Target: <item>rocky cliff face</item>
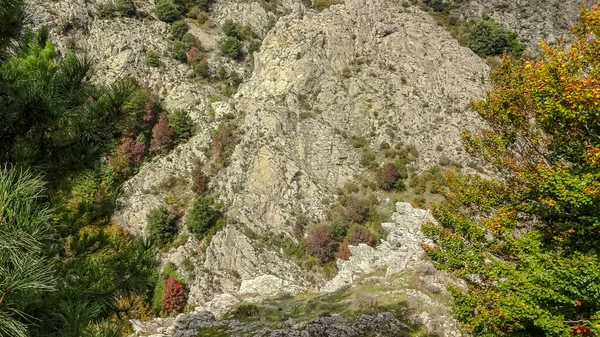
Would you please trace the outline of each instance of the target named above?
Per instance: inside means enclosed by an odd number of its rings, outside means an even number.
[[[163,261],[175,263],[189,287],[189,302],[220,317],[243,301],[257,301],[319,289],[329,293],[362,286],[362,281],[393,285],[394,293],[412,304],[411,320],[447,336],[461,335],[444,302],[443,289],[448,276],[440,276],[425,262],[417,244],[421,222],[431,220],[428,214],[400,204],[392,223],[384,225],[390,236],[376,249],[364,246],[352,247],[352,260],[339,263],[340,273],[329,281],[301,270],[270,237],[292,237],[293,225],[301,213],[317,223],[335,197],[334,191],[363,171],[357,151],[348,142],[353,136],[365,138],[372,149],[383,142],[412,144],[419,150],[418,168],[425,169],[436,163],[442,155],[462,163],[467,160],[458,136],[461,130],[481,125],[479,117],[467,108],[470,100],[483,95],[488,83],[486,62],[459,44],[426,13],[414,6],[404,6],[400,0],[349,0],[318,13],[296,0],[277,1],[270,12],[257,2],[216,1],[210,15],[216,27],[190,25],[192,34],[202,43],[212,69],[219,67],[241,74],[244,81],[233,98],[224,96],[214,83],[193,79],[190,68],[166,56],[170,46],[168,25],[153,18],[154,1],[137,1],[138,18],[99,19],[95,10],[97,2],[88,0],[29,0],[34,26],[49,26],[60,51],[76,48],[96,60],[94,81],[109,83],[120,77],[131,76],[161,95],[168,107],[188,109],[197,128],[196,135],[169,154],[144,164],[137,175],[126,183],[115,220],[135,234],[144,235],[146,214],[164,201],[169,186],[177,185],[178,198],[184,200],[193,198],[188,184],[195,161],[205,160],[213,130],[231,118],[238,120],[240,141],[232,153],[229,166],[212,177],[212,188],[228,206],[228,223],[206,246],[189,236],[183,223],[181,244],[160,255]],[[454,13],[466,19],[488,14],[518,33],[532,45],[540,33],[562,35],[579,8],[575,1],[490,1],[468,0]],[[248,26],[264,41],[251,66],[221,57],[215,49],[223,34],[217,26],[230,19]],[[158,52],[162,66],[155,68],[144,65],[144,56],[150,49]],[[279,336],[304,336],[311,319]],[[224,326],[218,319],[201,314],[203,327]],[[180,336],[180,328],[141,333]],[[157,330],[180,321],[157,322]],[[364,319],[374,322],[379,318],[375,315]],[[371,276],[385,268],[385,275]],[[407,286],[411,281],[419,287]]]
[[[391,222],[382,225],[388,237],[375,249],[363,244],[350,247],[352,255],[348,261],[338,260],[339,273],[319,290],[326,295],[305,294],[303,299],[287,298],[262,301],[257,295],[265,296],[272,289],[281,288],[280,281],[274,277],[263,276],[254,282],[256,288],[250,289],[242,283],[240,291],[235,294],[225,294],[217,296],[211,301],[189,313],[168,319],[158,319],[151,322],[134,322],[136,336],[195,336],[202,331],[219,331],[224,336],[345,336],[362,336],[368,333],[376,333],[380,336],[408,336],[411,330],[414,334],[419,327],[424,327],[431,334],[442,336],[462,336],[461,332],[448,307],[449,296],[444,287],[450,282],[458,284],[444,272],[437,271],[427,259],[419,244],[428,240],[419,232],[422,224],[435,221],[429,211],[413,208],[409,203],[398,203]],[[378,308],[385,313],[374,315],[364,314],[352,319],[357,312],[372,310]],[[249,307],[255,312],[239,318],[240,312],[247,312]],[[343,314],[331,314],[334,308]],[[402,323],[394,316],[401,316]]]

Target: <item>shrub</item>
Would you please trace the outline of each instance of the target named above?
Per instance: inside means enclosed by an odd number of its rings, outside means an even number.
[[[373,237],[370,231],[366,228],[362,226],[354,224],[350,227],[346,239],[350,245],[357,245],[361,243],[364,243],[368,245],[372,245]]]
[[[145,152],[146,146],[145,142],[135,141],[129,138],[122,139],[117,151],[120,151],[124,153],[127,153],[130,159],[131,163],[135,165],[139,164]]]
[[[351,196],[344,202],[345,215],[348,222],[357,223],[364,223],[367,218],[369,214],[369,206],[366,200],[363,199],[356,196]]]
[[[231,37],[224,37],[220,42],[220,50],[223,55],[230,58],[235,59],[239,59],[242,55],[242,45],[239,40]]]
[[[152,132],[152,138],[150,144],[152,152],[163,152],[169,149],[172,145],[172,140],[174,133],[170,127],[166,116],[164,113],[159,116],[159,120],[157,124],[153,127]]]
[[[186,62],[191,65],[191,64],[195,64],[198,60],[202,58],[203,56],[202,52],[197,48],[192,46],[186,54]]]
[[[445,10],[446,4],[443,0],[424,0],[424,2],[425,4],[436,12],[441,12]]]
[[[129,17],[137,15],[136,14],[136,8],[133,0],[117,0],[115,4],[115,9],[124,16],[129,16]]]
[[[173,239],[175,232],[175,217],[171,214],[169,212],[166,207],[162,206],[154,209],[149,212],[147,216],[147,221],[149,236],[151,240],[159,245],[164,245],[169,243]]]
[[[337,257],[340,259],[345,260],[349,260],[352,254],[348,246],[350,245],[349,241],[348,240],[344,240],[339,246],[337,252]]]
[[[192,184],[191,188],[194,193],[198,195],[204,195],[206,192],[208,188],[208,184],[209,180],[207,175],[205,174],[200,165],[198,165],[192,172]]]
[[[316,257],[317,257],[322,264],[327,262],[334,258],[338,243],[335,239],[331,228],[324,225],[319,225],[311,229],[308,234],[305,245],[307,253]]]
[[[195,62],[193,69],[195,74],[198,76],[202,78],[209,78],[210,76],[210,70],[209,65],[207,60],[202,60],[196,63]]]
[[[185,63],[187,60],[187,53],[189,49],[187,45],[184,43],[180,41],[175,41],[172,46],[171,49],[171,57],[176,60]]]
[[[260,311],[259,310],[258,306],[252,303],[242,303],[230,313],[230,317],[233,318],[237,318],[235,319],[254,317],[258,315]]]
[[[160,65],[160,61],[158,53],[155,52],[157,51],[151,50],[147,52],[145,58],[145,64],[148,66],[153,67],[157,67]]]
[[[175,109],[169,116],[168,120],[170,128],[173,130],[173,143],[176,145],[181,143],[189,139],[192,135],[192,129],[193,125],[192,120],[188,113],[181,109]]]
[[[515,57],[520,57],[523,53],[525,49],[525,46],[519,42],[517,34],[506,29],[491,19],[485,19],[476,23],[469,31],[468,44],[469,48],[479,55],[484,56],[500,55],[506,52]]]
[[[173,22],[180,18],[180,11],[178,6],[171,0],[157,0],[156,3],[155,12],[158,18],[163,21],[168,22]]]
[[[362,312],[373,312],[377,310],[377,298],[373,295],[366,293],[357,293],[354,297],[352,301],[352,306]]]
[[[215,167],[219,168],[226,167],[228,163],[228,159],[232,153],[235,147],[240,142],[240,137],[236,133],[237,125],[233,122],[225,122],[227,123],[222,123],[214,133],[212,141],[212,152],[215,162]]]
[[[116,10],[115,6],[110,3],[104,3],[106,4],[101,4],[96,7],[98,14],[101,18],[105,18],[110,17],[114,14]]]
[[[190,11],[195,8],[201,9],[205,11],[208,11],[210,3],[210,1],[208,0],[175,0],[175,2],[179,7],[181,11],[181,13],[187,13]]]
[[[172,22],[170,26],[170,30],[172,37],[176,40],[181,40],[186,33],[187,33],[189,28],[185,20],[179,20]]]
[[[247,48],[248,53],[251,54],[260,50],[261,44],[261,42],[256,40],[250,42]]]
[[[222,29],[226,36],[237,39],[241,39],[238,33],[238,25],[234,22],[231,20],[227,20],[222,24]]]
[[[400,177],[399,171],[395,164],[391,163],[387,163],[382,168],[379,173],[379,184],[381,188],[385,190],[390,190],[397,186],[396,185]]]
[[[362,151],[362,152],[360,160],[360,164],[366,167],[372,167],[372,168],[377,166],[377,162],[376,161],[377,157],[375,153],[369,149],[366,149]]]
[[[164,295],[161,302],[162,309],[166,314],[171,315],[177,314],[182,312],[185,306],[186,301],[185,294],[185,290],[183,284],[179,281],[171,277],[169,277],[166,282],[164,288]]]
[[[212,198],[200,196],[196,199],[186,217],[186,224],[189,231],[199,239],[203,238],[217,222],[221,216],[221,214],[219,210],[214,207]]]
[[[342,223],[336,222],[331,226],[333,233],[334,237],[337,241],[341,241],[346,237],[348,228],[348,225]]]

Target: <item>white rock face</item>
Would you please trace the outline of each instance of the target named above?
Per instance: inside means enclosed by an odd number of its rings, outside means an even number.
[[[228,293],[224,293],[215,296],[212,300],[207,302],[203,305],[195,308],[195,311],[199,312],[206,311],[211,312],[216,318],[221,319],[229,312],[234,308],[239,305],[240,301],[233,295]]]
[[[262,298],[266,298],[275,296],[290,295],[294,295],[304,289],[295,285],[295,282],[292,282],[284,280],[272,275],[263,275],[250,280],[243,280],[238,293],[239,295]]]

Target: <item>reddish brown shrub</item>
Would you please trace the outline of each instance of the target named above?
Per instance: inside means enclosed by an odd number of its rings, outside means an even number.
[[[123,138],[117,150],[119,152],[128,154],[131,162],[134,165],[139,163],[145,151],[146,146],[144,142],[138,142],[129,138]]]
[[[183,284],[179,281],[173,278],[169,277],[166,282],[164,288],[164,294],[161,303],[162,310],[169,315],[177,314],[182,312],[185,306],[186,300],[185,296],[185,292]]]
[[[157,105],[152,102],[147,102],[145,108],[146,112],[143,118],[143,119],[147,126],[149,128],[153,127],[156,121],[157,110],[158,110],[156,106]]]
[[[189,64],[193,64],[197,61],[201,59],[203,56],[201,52],[198,48],[194,47],[193,47],[186,53],[187,59],[187,63]]]
[[[350,196],[346,201],[344,205],[345,211],[345,215],[348,222],[357,223],[363,223],[369,215],[369,209],[368,202],[361,198],[354,196]]]
[[[394,188],[400,176],[398,169],[395,164],[391,163],[386,163],[380,171],[379,176],[380,187],[385,190],[390,190]]]
[[[371,246],[373,238],[371,232],[366,228],[362,226],[358,225],[354,225],[349,228],[346,240],[352,245],[357,245],[361,243],[364,243]]]
[[[339,244],[335,240],[332,229],[329,227],[322,224],[311,229],[306,240],[305,246],[307,253],[316,257],[323,263],[327,262],[334,258],[336,250]]]
[[[168,120],[165,114],[161,113],[158,123],[153,127],[152,132],[152,138],[150,144],[152,152],[160,152],[168,150],[172,144],[172,139],[174,134],[173,130],[169,127]]]
[[[204,195],[207,190],[208,186],[208,178],[200,166],[197,166],[192,172],[192,185],[191,187],[192,191],[198,195]]]
[[[344,240],[339,246],[337,252],[337,257],[343,260],[347,260],[350,258],[351,254],[351,252],[348,247],[350,243],[349,242],[348,240]]]

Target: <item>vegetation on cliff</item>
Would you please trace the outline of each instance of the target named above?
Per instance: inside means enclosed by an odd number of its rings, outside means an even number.
[[[463,277],[469,283],[467,292],[453,287],[455,313],[470,333],[477,336],[564,336],[575,335],[592,336],[600,327],[600,269],[598,229],[600,225],[600,123],[600,75],[599,71],[600,47],[600,8],[581,9],[581,19],[572,29],[573,41],[560,41],[557,46],[541,45],[542,53],[538,60],[519,63],[506,56],[492,74],[493,88],[484,100],[474,102],[473,106],[488,123],[488,128],[463,134],[465,145],[470,152],[486,160],[498,173],[501,178],[487,178],[449,172],[446,176],[445,201],[432,210],[440,225],[428,225],[423,228],[435,245],[422,245],[438,268],[449,270]]]

